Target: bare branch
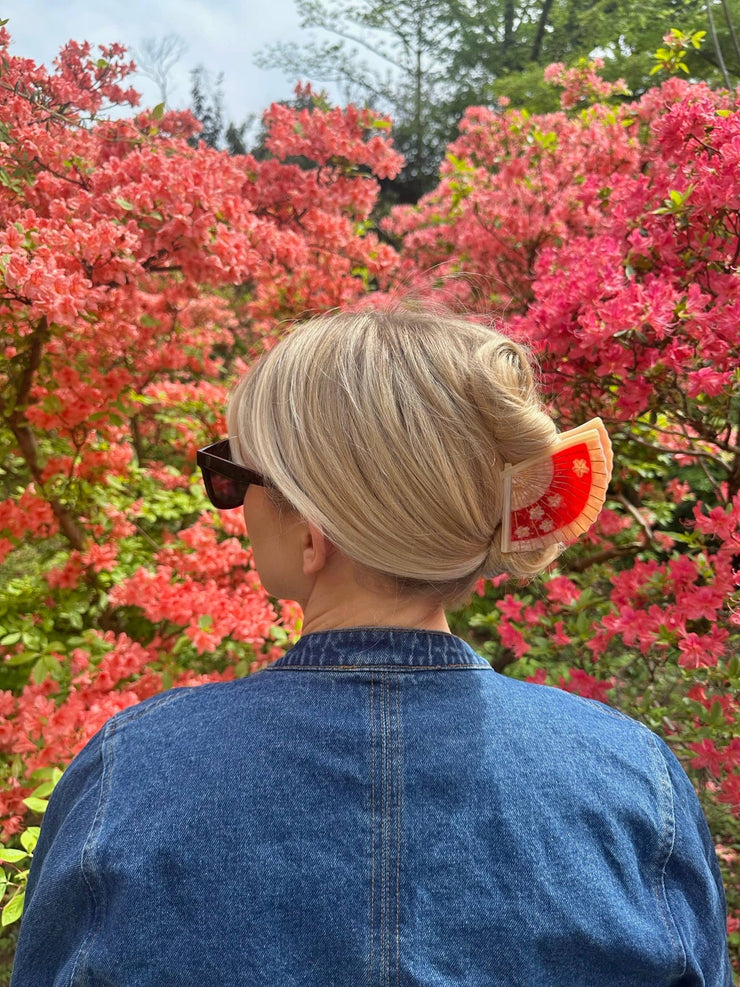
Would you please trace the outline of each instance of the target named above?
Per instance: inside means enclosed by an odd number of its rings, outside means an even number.
[[[615,499],[620,502],[635,520],[639,523],[642,528],[646,544],[650,544],[653,540],[653,532],[651,527],[645,519],[640,513],[637,507],[630,502],[623,493],[617,493]]]
[[[172,69],[180,59],[187,49],[187,45],[183,39],[174,32],[160,38],[145,38],[138,47],[133,49],[134,56],[137,66],[138,73],[152,80],[158,86],[163,104],[167,104],[169,82]]]

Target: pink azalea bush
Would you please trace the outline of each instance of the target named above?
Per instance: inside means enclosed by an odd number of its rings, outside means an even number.
[[[393,177],[402,165],[386,134],[388,123],[363,110],[270,108],[265,115],[267,158],[233,157],[187,143],[199,126],[189,114],[148,111],[113,121],[101,114],[109,104],[136,104],[138,95],[123,86],[132,67],[118,45],[93,54],[89,45],[68,44],[52,72],[9,53],[7,31],[0,31],[0,292],[3,327],[0,355],[2,490],[0,502],[0,819],[9,884],[5,922],[18,918],[24,853],[35,841],[37,815],[58,773],[112,714],[168,687],[241,676],[275,658],[300,628],[300,614],[293,603],[270,599],[257,579],[239,511],[219,515],[209,507],[194,467],[195,449],[226,434],[223,413],[230,382],[278,332],[281,322],[356,300],[395,263],[395,252],[364,229],[382,177]]]
[[[734,850],[740,839],[740,345],[740,116],[736,95],[672,78],[637,101],[613,105],[602,98],[620,90],[594,84],[593,65],[567,71],[553,66],[548,75],[565,88],[562,113],[534,117],[521,110],[470,108],[442,168],[440,184],[417,205],[394,211],[385,228],[398,239],[403,272],[420,288],[502,322],[509,332],[529,342],[538,357],[545,394],[563,429],[601,415],[615,443],[616,464],[607,507],[595,527],[540,584],[480,587],[481,597],[456,623],[459,633],[469,633],[500,669],[610,703],[648,723],[667,739],[688,769],[701,796],[726,867],[732,948],[740,948],[740,894]]]
[[[4,330],[0,353],[3,464],[0,529],[0,825],[11,848],[32,847],[39,811],[59,771],[112,714],[165,688],[245,675],[275,658],[301,629],[296,605],[269,598],[256,577],[239,513],[209,510],[193,467],[195,449],[224,434],[223,408],[230,383],[293,320],[337,305],[380,304],[402,284],[500,322],[535,348],[548,400],[563,429],[600,414],[613,436],[617,460],[609,500],[597,526],[540,581],[523,587],[502,579],[479,585],[473,605],[453,617],[454,628],[509,673],[613,704],[657,729],[682,758],[701,796],[725,868],[733,950],[740,951],[740,898],[736,849],[740,840],[740,622],[737,591],[740,562],[740,287],[740,116],[735,95],[672,79],[635,102],[612,105],[624,88],[600,80],[595,63],[549,69],[550,80],[564,87],[564,112],[542,117],[507,109],[470,108],[443,166],[438,187],[414,208],[397,208],[385,222],[386,244],[370,228],[380,177],[393,177],[402,165],[387,136],[387,123],[365,110],[272,106],[266,115],[268,158],[232,157],[186,143],[197,127],[190,115],[154,110],[111,122],[101,115],[107,104],[135,104],[123,49],[69,44],[52,72],[9,54],[3,30],[0,82],[0,282]],[[21,885],[8,861],[11,902]]]

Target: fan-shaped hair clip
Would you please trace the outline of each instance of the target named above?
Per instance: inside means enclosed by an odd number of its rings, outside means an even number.
[[[583,425],[560,434],[547,452],[514,465],[504,464],[504,511],[502,521],[502,552],[529,551],[554,544],[571,542],[587,531],[596,520],[605,501],[613,463],[611,442],[601,419],[595,418]]]

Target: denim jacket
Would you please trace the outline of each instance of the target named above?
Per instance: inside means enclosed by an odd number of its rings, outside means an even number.
[[[668,985],[730,987],[724,894],[710,835],[692,787],[671,751],[648,729],[602,704],[499,675],[463,641],[445,633],[385,628],[353,628],[308,634],[273,665],[244,680],[169,691],[114,716],[69,766],[52,797],[33,862],[11,987],[485,987],[662,987]]]

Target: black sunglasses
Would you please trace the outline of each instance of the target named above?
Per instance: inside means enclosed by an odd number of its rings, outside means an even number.
[[[232,461],[229,440],[225,439],[197,451],[197,463],[201,470],[208,497],[215,507],[222,510],[231,509],[242,506],[249,485],[254,484],[262,486],[267,485],[265,478],[258,473]]]

